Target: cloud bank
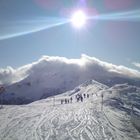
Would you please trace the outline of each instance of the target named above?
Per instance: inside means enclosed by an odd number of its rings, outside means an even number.
[[[140,63],[134,62],[132,64],[137,67],[140,68]]]
[[[11,84],[19,81],[23,79],[28,76],[29,72],[28,74],[30,68],[32,64],[30,65],[28,65],[21,67],[17,69],[15,69],[9,66],[7,68],[3,69],[1,67],[0,72],[0,84]]]
[[[75,75],[80,81],[85,79],[96,79],[116,77],[131,78],[140,78],[140,72],[137,70],[131,69],[124,66],[118,66],[110,63],[104,62],[94,57],[91,57],[84,54],[82,54],[80,59],[68,59],[64,57],[52,56],[42,56],[38,61],[34,62],[31,64],[26,65],[16,69],[11,68],[13,67],[8,67],[5,69],[0,69],[0,84],[11,84],[22,80],[26,78],[27,77],[36,77],[40,77],[44,78],[44,76],[53,82],[51,78],[55,75],[59,75],[59,79],[62,76],[67,77],[65,78],[69,79],[69,76]],[[139,66],[138,62],[134,64],[138,66],[139,68]],[[54,80],[56,80],[55,77]]]

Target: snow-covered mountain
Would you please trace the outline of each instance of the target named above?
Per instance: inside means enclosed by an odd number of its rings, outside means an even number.
[[[120,84],[109,87],[93,80],[89,80],[78,86],[72,90],[56,96],[45,99],[40,100],[27,105],[15,106],[4,106],[4,108],[0,110],[0,139],[5,140],[9,139],[12,140],[18,139],[19,140],[29,139],[32,140],[41,140],[45,139],[50,140],[96,140],[140,140],[140,134],[132,123],[131,104],[139,105],[140,97],[140,88],[131,85],[125,84]],[[85,97],[81,103],[81,101],[77,102],[76,95],[81,95],[84,97],[84,94],[89,94],[89,98]],[[72,103],[66,103],[61,104],[61,100],[70,99],[72,96]],[[103,109],[102,106],[102,96],[103,98]]]
[[[84,55],[82,55],[80,59],[69,59],[61,57],[53,57],[45,56],[36,62],[33,63],[22,67],[15,70],[12,70],[12,68],[8,68],[8,70],[0,70],[0,82],[6,85],[5,87],[6,89],[4,96],[4,103],[7,104],[16,104],[29,103],[33,101],[45,98],[50,96],[59,94],[67,91],[72,89],[86,81],[93,79],[104,84],[108,86],[111,86],[117,84],[130,83],[128,84],[140,86],[140,72],[132,69],[127,68],[123,66],[118,66],[105,62],[99,60],[95,58]],[[8,85],[5,83],[9,83]]]

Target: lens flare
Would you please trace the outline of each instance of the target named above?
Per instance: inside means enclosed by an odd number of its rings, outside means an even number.
[[[54,18],[50,18],[48,19],[44,19],[42,20],[38,19],[25,21],[17,22],[15,20],[15,23],[11,23],[11,24],[9,22],[9,25],[12,25],[12,26],[4,28],[3,26],[3,32],[0,33],[0,40],[3,40],[12,38],[21,36],[34,33],[45,30],[56,27],[61,26],[69,22],[67,19]],[[7,29],[11,29],[10,31]]]
[[[92,20],[105,21],[103,20],[110,21],[121,21],[136,22],[140,22],[140,11],[139,9],[137,10],[129,11],[113,13],[101,14],[95,14],[97,15],[92,14],[92,16],[86,12],[85,14],[84,11],[80,10],[79,10],[73,14],[74,15],[70,18],[63,18],[57,17],[55,18],[49,17],[42,20],[39,19],[24,21],[16,23],[18,21],[14,21],[15,23],[13,24],[12,22],[8,21],[8,25],[1,22],[0,25],[1,25],[0,28],[1,32],[0,33],[0,40],[3,40],[16,37],[25,35],[30,34],[51,28],[57,27],[68,23],[72,23],[74,27],[78,28],[82,28],[86,25],[87,21],[88,20]]]
[[[76,11],[72,16],[71,21],[71,23],[72,23],[74,27],[79,28],[83,27],[86,23],[86,14],[81,10]]]

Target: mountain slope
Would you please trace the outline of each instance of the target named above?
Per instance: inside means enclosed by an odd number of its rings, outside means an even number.
[[[4,103],[7,104],[23,104],[42,99],[65,92],[72,89],[86,81],[93,79],[106,85],[111,86],[118,84],[128,83],[132,85],[140,86],[140,72],[127,68],[123,66],[118,66],[105,62],[99,60],[95,58],[84,55],[82,55],[80,59],[69,59],[61,57],[53,57],[45,56],[38,61],[26,66],[24,66],[20,68],[16,71],[17,70],[14,70],[8,74],[8,71],[0,71],[0,80],[5,79],[3,81],[9,81],[5,78],[9,79],[8,77],[12,77],[10,79],[14,79],[16,76],[15,80],[19,79],[19,81],[10,84],[6,86],[5,85],[6,90],[4,99]]]
[[[31,104],[19,106],[5,106],[4,109],[0,110],[0,139],[6,140],[8,139],[12,140],[19,139],[41,140],[45,139],[54,140],[63,140],[67,139],[72,140],[106,140],[140,140],[140,134],[131,123],[130,108],[132,107],[126,102],[129,102],[129,95],[133,95],[135,103],[139,103],[139,100],[135,100],[135,95],[137,95],[137,99],[140,99],[139,88],[125,84],[121,85],[116,85],[110,88],[102,84],[92,80],[90,80],[72,90],[57,96],[42,100],[31,103]],[[84,98],[83,102],[77,102],[75,96],[81,94],[83,97],[83,94],[89,94],[89,98]],[[72,103],[66,104],[61,104],[61,99],[70,99],[71,96],[73,99]],[[101,96],[103,93],[104,103],[103,112],[101,109]]]

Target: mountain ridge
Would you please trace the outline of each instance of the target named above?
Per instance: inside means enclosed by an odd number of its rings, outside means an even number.
[[[5,100],[10,100],[14,103],[16,99],[17,105],[21,103],[17,101],[20,97],[20,101],[28,103],[34,101],[42,99],[59,94],[60,94],[73,89],[86,81],[93,80],[111,87],[117,84],[122,84],[127,83],[130,85],[132,85],[140,87],[140,72],[135,70],[130,69],[123,66],[118,66],[105,62],[102,61],[93,57],[90,57],[86,55],[82,55],[80,59],[69,59],[62,57],[53,57],[45,56],[40,59],[37,61],[29,65],[27,65],[18,69],[17,73],[17,77],[21,77],[19,78],[23,79],[13,83],[6,86],[5,87],[6,90],[4,96],[4,104],[9,103]],[[14,71],[10,73],[12,74],[13,72],[15,76],[16,75],[16,71]],[[0,71],[0,78],[2,74]]]

